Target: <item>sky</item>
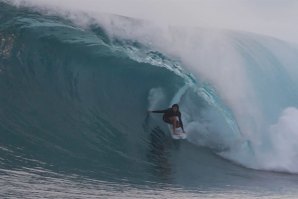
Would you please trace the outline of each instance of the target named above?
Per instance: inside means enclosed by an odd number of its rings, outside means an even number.
[[[298,17],[298,0],[83,0],[4,0],[18,4],[22,4],[25,2],[28,4],[40,7],[50,7],[56,9],[79,11],[90,13],[112,13],[136,18],[149,20],[158,23],[183,26],[188,26],[211,27],[247,31],[276,37],[288,41],[293,41],[298,44],[298,27],[296,24]]]

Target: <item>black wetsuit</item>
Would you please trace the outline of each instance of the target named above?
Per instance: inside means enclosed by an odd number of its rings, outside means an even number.
[[[168,108],[170,109],[161,110],[151,111],[154,113],[164,113],[163,116],[163,120],[167,123],[172,124],[170,120],[170,116],[171,117],[175,116],[179,118],[179,121],[176,122],[179,122],[179,126],[184,130],[183,128],[183,124],[181,118],[181,112],[179,111],[175,112],[171,109],[173,108]]]

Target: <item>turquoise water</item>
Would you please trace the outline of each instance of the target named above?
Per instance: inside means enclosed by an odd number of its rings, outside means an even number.
[[[192,37],[182,38],[179,30],[174,28],[169,34],[177,40],[169,51],[167,38],[161,43],[153,37],[143,37],[116,33],[112,26],[95,22],[81,26],[62,16],[46,15],[31,8],[15,7],[4,3],[0,3],[0,142],[0,197],[5,198],[227,198],[296,198],[297,171],[295,122],[297,111],[297,83],[296,78],[297,48],[293,45],[272,38],[239,32],[215,33],[220,36],[211,42],[202,29],[193,30]],[[167,126],[162,123],[160,115],[148,115],[147,110],[167,107],[176,102],[180,104],[188,136],[187,140],[171,140]],[[115,17],[133,24],[135,29],[141,22],[127,18]],[[215,50],[224,45],[224,50]]]

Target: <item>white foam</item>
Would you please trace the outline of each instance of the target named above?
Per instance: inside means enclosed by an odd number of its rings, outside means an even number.
[[[154,88],[150,89],[148,96],[148,101],[149,105],[148,106],[149,110],[153,110],[157,108],[160,108],[158,107],[160,103],[161,103],[165,100],[165,96],[164,92],[162,88],[158,87],[159,88]]]
[[[272,148],[268,152],[264,152],[260,151],[259,155],[262,157],[258,158],[262,160],[261,164],[265,169],[285,171],[298,172],[298,109],[294,107],[289,107],[284,109],[281,115],[276,124],[271,125],[269,129],[268,140],[271,144]]]

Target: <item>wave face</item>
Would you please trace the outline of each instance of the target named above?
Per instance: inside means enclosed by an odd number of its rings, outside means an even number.
[[[55,17],[44,17],[27,9],[17,9],[1,3],[1,89],[2,93],[0,102],[3,107],[0,112],[1,118],[1,148],[2,166],[6,168],[20,168],[26,166],[33,167],[40,166],[57,170],[85,173],[87,175],[98,176],[102,179],[154,179],[156,175],[150,174],[147,170],[152,170],[160,164],[158,157],[162,156],[165,137],[165,132],[157,128],[156,124],[146,120],[146,114],[149,104],[148,100],[155,88],[163,90],[163,96],[164,104],[159,103],[164,106],[184,83],[183,78],[168,69],[132,59],[129,55],[130,49],[141,49],[141,44],[131,42],[111,41],[102,28],[94,26],[87,30],[74,26],[70,21]],[[162,63],[168,61],[159,53],[151,51],[146,56]],[[154,127],[154,131],[149,129],[149,123]],[[174,64],[168,66],[175,68]]]
[[[147,32],[151,29],[146,26],[145,31],[131,31],[137,27],[143,27],[141,22],[126,18],[116,17],[112,20],[91,23],[86,27],[78,26],[69,19],[55,16],[43,15],[28,8],[16,8],[0,2],[0,134],[0,155],[2,168],[15,169],[26,167],[40,167],[65,172],[78,173],[102,179],[117,179],[133,181],[156,181],[189,184],[205,181],[217,183],[218,178],[233,178],[222,171],[242,172],[242,169],[222,159],[224,158],[248,168],[290,172],[297,173],[297,127],[298,107],[297,56],[298,51],[296,47],[281,41],[253,34],[196,29],[192,30],[183,30],[176,28],[154,32]],[[173,103],[179,103],[188,135],[188,142],[175,142],[170,139],[168,128],[162,123],[159,115],[148,115],[146,110],[165,108]],[[198,177],[190,180],[189,175]],[[188,160],[187,166],[182,164]]]

